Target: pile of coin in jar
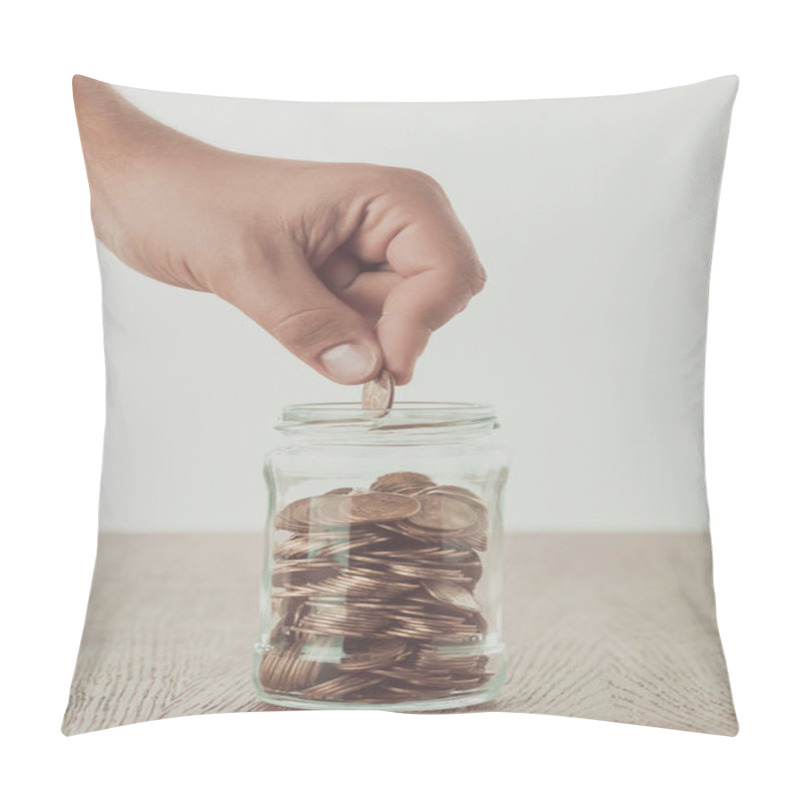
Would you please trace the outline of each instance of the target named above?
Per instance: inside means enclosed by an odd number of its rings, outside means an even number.
[[[366,489],[343,488],[292,502],[275,515],[275,529],[281,533],[272,555],[272,596],[280,618],[270,635],[270,648],[261,662],[259,680],[266,691],[285,692],[307,700],[365,703],[395,703],[433,698],[479,687],[490,678],[486,655],[459,654],[457,646],[480,641],[488,628],[474,593],[482,571],[479,552],[487,548],[488,511],[482,500],[467,488],[438,484],[416,471],[382,475]],[[344,651],[344,657],[328,661],[309,659],[307,653],[323,651],[327,643]]]

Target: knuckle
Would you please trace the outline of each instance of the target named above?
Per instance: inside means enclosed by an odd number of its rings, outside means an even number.
[[[468,279],[467,283],[469,290],[473,296],[481,292],[485,287],[487,280],[487,275],[484,269],[479,264],[476,270],[472,271]]]
[[[463,250],[462,259],[459,264],[459,272],[460,284],[471,297],[482,291],[487,281],[487,274],[477,255],[470,241]]]
[[[439,196],[445,196],[445,191],[439,182],[429,174],[425,172],[417,170],[411,170],[411,179],[415,185],[417,185],[424,190]]]
[[[458,304],[457,309],[455,313],[460,313],[464,311],[467,307],[476,293],[476,292],[470,289],[462,295]]]
[[[464,306],[473,297],[481,292],[485,286],[487,279],[486,272],[478,261],[473,258],[467,258],[455,264],[450,271],[451,281],[455,291],[464,298]]]
[[[431,196],[438,198],[444,197],[445,193],[438,181],[429,174],[421,170],[406,168],[394,168],[394,171],[402,186],[408,191],[415,194],[421,194]]]

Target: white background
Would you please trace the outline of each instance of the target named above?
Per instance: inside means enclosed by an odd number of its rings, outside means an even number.
[[[3,216],[1,309],[5,387],[3,391],[3,613],[4,761],[0,790],[14,799],[69,794],[91,798],[276,796],[291,791],[295,797],[447,797],[784,798],[797,797],[798,708],[797,541],[797,321],[797,51],[789,4],[767,0],[745,12],[745,4],[709,1],[509,3],[256,2],[209,5],[142,0],[128,3],[74,2],[18,5],[3,19]],[[644,91],[734,73],[741,77],[728,150],[712,272],[707,382],[706,449],[719,619],[742,729],[735,739],[616,724],[518,714],[420,716],[379,713],[318,712],[214,716],[154,722],[64,739],[58,731],[80,637],[94,558],[104,401],[100,288],[69,82],[75,71],[119,84],[183,92],[309,100],[431,100],[535,98]]]

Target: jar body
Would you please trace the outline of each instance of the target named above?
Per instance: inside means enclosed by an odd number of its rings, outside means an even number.
[[[419,711],[472,706],[495,698],[505,678],[505,654],[502,639],[502,499],[507,471],[505,451],[493,439],[494,422],[427,429],[412,424],[393,428],[390,412],[385,423],[355,425],[331,437],[315,427],[294,426],[283,444],[269,455],[264,470],[269,493],[266,554],[261,595],[260,634],[254,656],[254,679],[260,697],[273,704],[297,708],[360,708]]]

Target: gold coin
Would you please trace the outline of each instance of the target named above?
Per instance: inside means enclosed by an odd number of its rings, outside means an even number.
[[[314,525],[333,527],[349,527],[350,522],[343,511],[347,506],[351,496],[342,494],[332,494],[316,498],[310,509],[310,522]]]
[[[385,491],[403,493],[414,493],[436,487],[436,485],[428,476],[421,473],[408,471],[388,473],[377,478],[370,487],[370,491]]]
[[[296,501],[283,508],[276,516],[275,527],[292,531],[305,531],[309,530],[310,524],[310,513],[311,503],[315,498],[311,497],[307,497]]]
[[[374,671],[374,673],[392,679],[405,682],[415,687],[427,689],[453,689],[465,680],[475,681],[475,677],[463,678],[457,678],[445,672],[439,673],[425,673],[409,669],[401,670],[401,668],[394,667],[386,670]]]
[[[388,370],[383,369],[376,378],[364,384],[362,392],[362,409],[373,412],[371,416],[384,416],[392,406],[394,397],[394,378]]]
[[[387,568],[392,572],[401,576],[411,578],[422,580],[426,579],[448,581],[446,580],[468,582],[470,579],[459,571],[440,567],[441,566],[431,566],[416,564],[405,564],[393,563]]]
[[[473,612],[480,612],[480,606],[471,591],[458,583],[449,581],[423,580],[422,585],[430,594],[433,598],[447,605],[460,609]]]
[[[261,684],[265,689],[277,691],[294,691],[317,683],[325,667],[324,663],[301,658],[302,644],[295,644],[283,650],[272,649],[263,656],[259,671],[259,679]]]
[[[300,532],[295,532],[289,539],[275,547],[274,552],[276,559],[287,560],[300,558],[304,556],[308,557],[313,553],[320,555],[324,555],[323,551],[340,543],[349,541],[347,532],[324,530],[326,531]],[[381,540],[376,538],[376,543]]]
[[[382,572],[373,572],[357,568],[345,569],[338,575],[305,588],[305,593],[311,593],[321,595],[365,594],[369,596],[392,597],[418,588],[416,584],[407,580],[403,581],[399,576],[393,579],[388,579]]]
[[[462,498],[472,505],[486,509],[486,505],[480,497],[470,490],[456,485],[435,485],[429,486],[421,490],[420,494],[437,494],[450,495]]]
[[[459,536],[458,541],[459,543],[474,549],[483,551],[487,550],[488,544],[487,536],[485,530],[469,528],[465,536]]]
[[[272,575],[272,587],[289,589],[307,584],[313,581],[335,576],[340,568],[340,565],[326,563],[304,568],[306,561],[302,560],[294,563],[280,564],[273,568]],[[283,567],[290,567],[284,570]]]
[[[369,492],[340,498],[343,502],[343,511],[351,522],[358,523],[388,522],[401,520],[419,513],[421,509],[421,503],[414,498],[401,495],[383,492]]]
[[[473,586],[477,583],[481,576],[483,571],[482,564],[479,556],[472,550],[472,558],[467,561],[459,562],[453,566],[456,566],[461,570],[463,575],[469,579]]]
[[[442,543],[443,539],[443,531],[419,526],[415,524],[408,518],[397,523],[397,531],[402,535],[410,537],[423,543],[431,546]]]
[[[423,690],[418,687],[402,683],[390,683],[385,686],[387,692],[391,692],[395,697],[406,700],[416,700],[431,699],[443,696],[449,693],[448,690],[436,689],[429,689]]]
[[[365,644],[363,650],[350,653],[338,664],[339,670],[346,671],[372,670],[387,667],[403,659],[412,653],[412,649],[406,642],[390,640],[380,640]]]
[[[354,674],[344,674],[303,691],[303,696],[309,699],[320,700],[338,700],[382,682],[382,678],[377,676]]]
[[[347,606],[341,606],[339,612],[331,608],[325,609],[317,607],[296,626],[300,629],[329,634],[354,637],[371,635],[388,626],[390,620],[381,614],[369,616]]]
[[[350,537],[342,541],[327,544],[315,550],[318,556],[328,557],[343,553],[350,553],[353,551],[359,551],[377,544],[384,544],[390,540],[390,537],[378,533],[368,532],[357,535],[354,532]]]
[[[489,657],[481,654],[473,655],[459,655],[456,650],[455,656],[449,651],[426,644],[421,646],[417,649],[414,659],[415,664],[420,670],[447,671],[454,674],[469,675],[483,674]]]
[[[461,530],[469,527],[475,523],[477,518],[475,513],[468,504],[457,498],[449,495],[428,494],[419,498],[421,505],[420,511],[408,517],[408,522],[421,528],[439,531],[452,531]]]

